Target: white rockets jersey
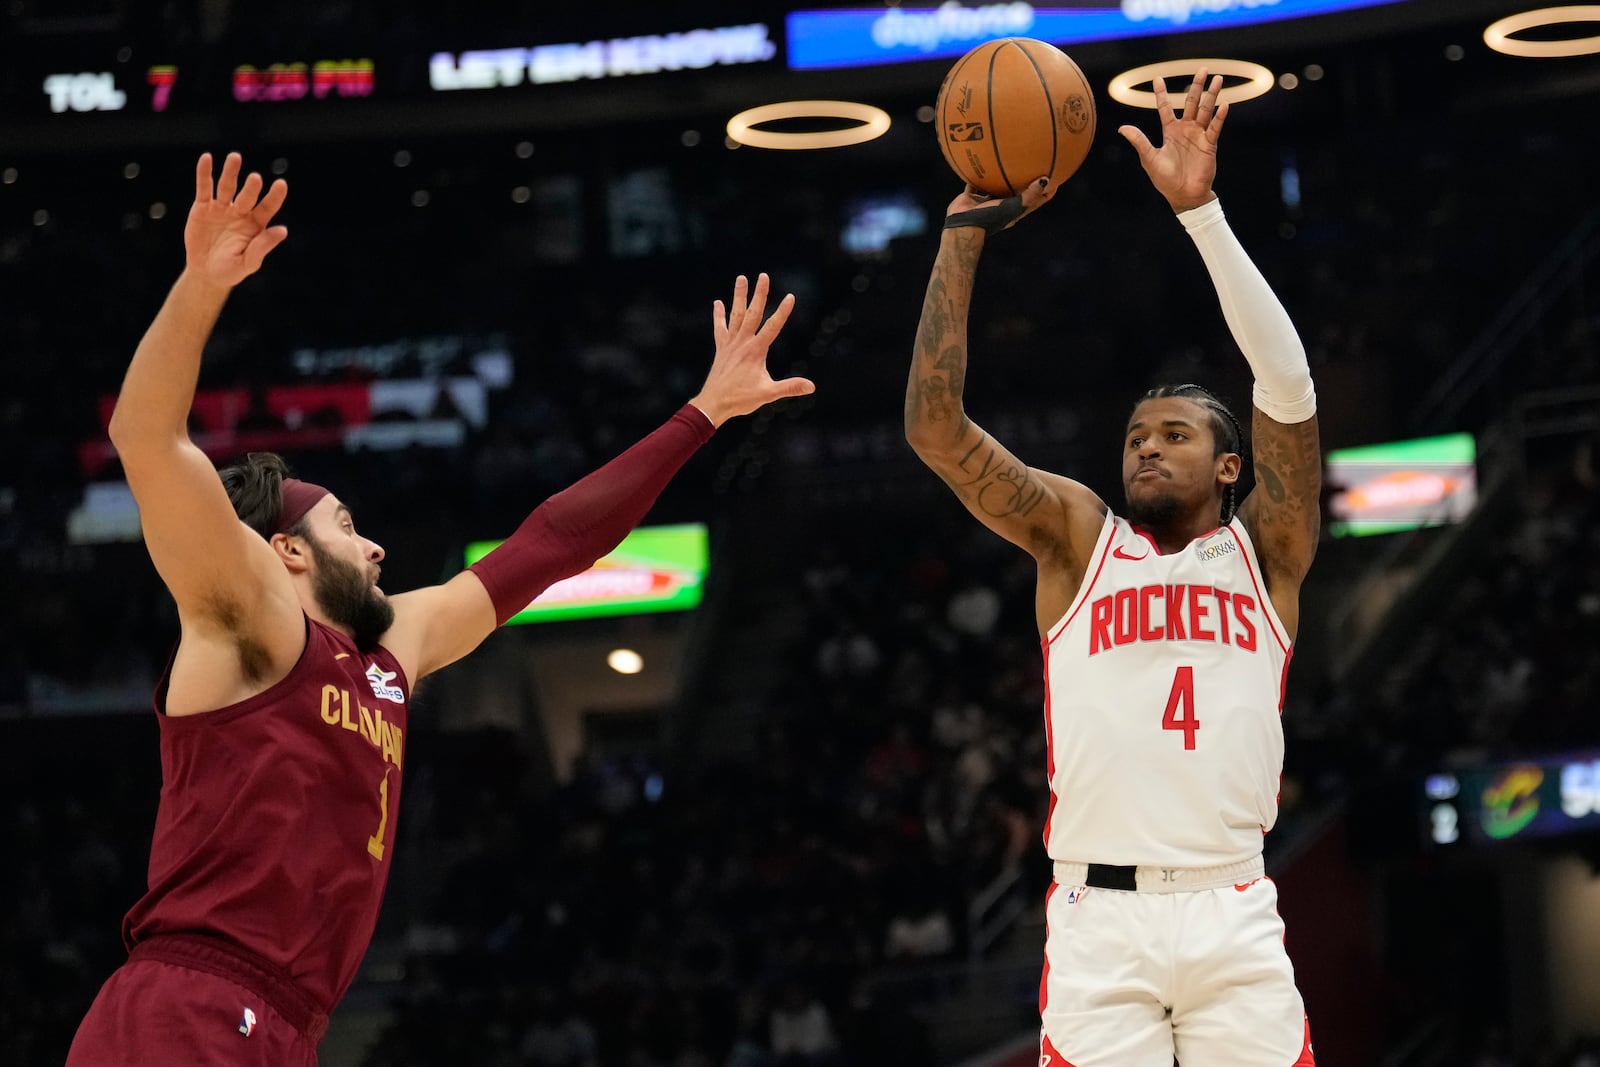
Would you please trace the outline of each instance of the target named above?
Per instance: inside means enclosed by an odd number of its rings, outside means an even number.
[[[1125,519],[1108,513],[1078,595],[1044,640],[1050,814],[1044,831],[1048,854],[1055,861],[1204,868],[1246,860],[1261,853],[1263,833],[1276,821],[1283,755],[1281,703],[1291,649],[1266,592],[1253,544],[1237,519],[1167,556]]]

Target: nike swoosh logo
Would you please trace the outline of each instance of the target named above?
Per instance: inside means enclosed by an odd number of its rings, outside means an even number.
[[[1149,552],[1147,549],[1143,555],[1137,556],[1130,555],[1125,552],[1121,546],[1118,546],[1113,549],[1113,556],[1120,559],[1132,561],[1138,561],[1148,557]]]

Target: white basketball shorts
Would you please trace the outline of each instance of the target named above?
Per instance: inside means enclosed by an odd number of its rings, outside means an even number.
[[[1274,883],[1259,874],[1259,859],[1253,865],[1205,870],[1138,868],[1138,891],[1107,889],[1076,884],[1085,879],[1085,864],[1057,864],[1057,878],[1047,895],[1045,968],[1041,984],[1041,1067],[1172,1067],[1175,1058],[1182,1067],[1314,1067],[1308,1023],[1286,950]],[[1205,887],[1174,890],[1173,881]]]

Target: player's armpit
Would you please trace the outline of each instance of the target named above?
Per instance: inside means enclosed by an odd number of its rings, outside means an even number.
[[[468,569],[442,584],[391,596],[396,619],[381,641],[399,660],[413,684],[429,674],[465,656],[483,642],[496,627],[496,609],[486,588],[476,574]]]
[[[1256,485],[1238,510],[1261,559],[1270,593],[1274,586],[1287,584],[1297,591],[1315,556],[1320,529],[1320,505],[1322,462],[1318,421],[1315,416],[1300,423],[1288,424],[1276,421],[1257,409],[1253,416],[1252,444]]]
[[[954,491],[968,510],[991,530],[1034,556],[1042,566],[1062,567],[1072,571],[1081,570],[1097,539],[1106,508],[1095,494],[1076,481],[1028,466],[971,419],[963,419],[961,430],[952,443],[942,446],[915,445],[918,455]]]
[[[206,629],[226,636],[240,648],[252,648],[251,663],[241,663],[244,675],[284,673],[294,664],[304,645],[303,613],[287,572],[266,541],[238,520],[215,468],[193,442],[181,437],[162,441],[118,442],[119,453],[131,491],[138,505],[144,540],[155,567],[175,600],[186,633]]]

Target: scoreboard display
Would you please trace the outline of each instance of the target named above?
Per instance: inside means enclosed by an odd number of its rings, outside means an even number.
[[[1363,25],[1375,29],[1374,15],[1410,23],[1423,7],[1414,0],[1076,0],[1058,5],[948,2],[764,10],[768,21],[745,21],[737,15],[701,22],[666,5],[595,9],[591,23],[580,10],[564,10],[558,27],[546,19],[482,20],[482,31],[375,35],[349,30],[316,45],[267,45],[244,33],[208,44],[176,43],[153,28],[137,31],[130,16],[108,15],[82,31],[26,33],[25,20],[0,18],[0,140],[6,119],[100,113],[213,115],[227,108],[325,109],[336,103],[529,96],[546,86],[654,77],[703,80],[719,71],[771,72],[773,94],[794,83],[787,73],[945,61],[988,39],[1023,35],[1070,46],[1274,26],[1283,43],[1320,40],[1328,19],[1361,17]],[[901,86],[923,86],[925,74],[908,73]],[[848,83],[830,92],[849,95]]]
[[[583,41],[508,40],[460,50],[420,40],[415,48],[383,52],[361,45],[229,54],[225,47],[209,52],[183,52],[161,44],[138,46],[98,34],[76,39],[64,47],[23,48],[20,41],[0,42],[0,118],[118,112],[133,114],[213,113],[235,107],[293,106],[307,108],[340,101],[419,100],[445,93],[458,96],[484,90],[523,90],[548,85],[650,75],[691,74],[711,69],[782,63],[780,49],[768,24],[754,23],[734,26],[702,27]]]
[[[1436,772],[1422,780],[1420,792],[1424,839],[1433,846],[1489,845],[1600,830],[1600,749]]]

